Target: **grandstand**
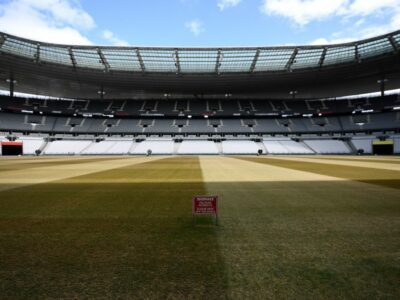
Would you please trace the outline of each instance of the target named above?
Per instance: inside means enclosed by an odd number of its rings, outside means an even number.
[[[151,149],[153,154],[255,154],[260,151],[264,154],[330,154],[373,153],[373,141],[391,140],[397,143],[400,132],[400,95],[384,92],[400,86],[399,59],[400,31],[353,43],[323,46],[273,47],[245,48],[133,48],[74,46],[42,43],[0,33],[0,87],[10,92],[0,97],[0,133],[9,140],[19,140],[25,145],[23,154],[62,155],[144,155]],[[377,91],[380,95],[358,96],[345,96]],[[306,83],[318,73],[312,85]],[[396,154],[400,146],[396,144],[393,148]],[[26,95],[34,92],[42,96]]]
[[[400,95],[390,95],[358,98],[356,107],[353,100],[347,98],[339,100],[321,100],[324,110],[311,107],[308,100],[247,100],[255,111],[242,114],[240,100],[218,100],[220,111],[210,112],[206,101],[186,100],[187,107],[185,113],[175,110],[180,100],[153,100],[158,108],[149,113],[144,113],[140,108],[145,106],[147,101],[135,100],[135,107],[127,104],[116,113],[106,110],[116,104],[114,100],[80,100],[81,108],[74,107],[76,100],[46,100],[46,106],[41,106],[36,98],[0,96],[0,129],[2,136],[22,141],[27,147],[23,154],[35,154],[35,150],[42,150],[43,155],[91,154],[95,155],[146,154],[149,149],[155,154],[224,154],[256,154],[260,149],[265,154],[352,154],[361,149],[366,153],[373,153],[372,144],[374,140],[397,140],[400,133]],[[182,140],[193,141],[207,141],[216,143],[217,151],[192,150],[188,152],[180,147],[186,148],[186,143],[181,144]],[[154,139],[162,139],[165,143],[153,143]],[[285,107],[284,111],[273,110],[278,106]],[[217,146],[222,142],[222,147]]]

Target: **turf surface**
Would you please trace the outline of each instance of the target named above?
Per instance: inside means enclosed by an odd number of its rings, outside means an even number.
[[[137,164],[128,163],[123,167],[57,181],[11,189],[0,193],[0,299],[87,298],[129,298],[214,299],[221,298],[242,299],[246,298],[347,299],[374,298],[399,299],[400,257],[400,172],[380,169],[362,168],[306,162],[289,162],[282,159],[252,158],[221,158],[222,166],[245,160],[249,166],[256,164],[265,174],[282,167],[282,172],[301,171],[337,177],[337,181],[306,181],[300,178],[296,181],[224,181],[229,174],[219,182],[205,179],[200,161],[208,159],[204,157],[173,157]],[[200,219],[197,226],[192,226],[191,197],[196,194],[216,194],[220,196],[221,226],[214,227],[210,218]],[[68,162],[60,162],[60,172]],[[241,165],[247,177],[252,175]],[[25,164],[28,173],[33,166]]]

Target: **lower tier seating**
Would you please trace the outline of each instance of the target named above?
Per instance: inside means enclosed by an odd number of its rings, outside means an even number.
[[[84,150],[85,148],[89,147],[92,143],[92,141],[88,140],[63,140],[59,141],[54,141],[48,144],[44,151],[44,154],[51,155],[72,155],[81,154]]]
[[[131,153],[132,154],[147,154],[149,150],[150,150],[152,154],[173,154],[174,148],[174,142],[171,140],[150,140],[148,141],[144,141],[138,144]]]
[[[305,140],[305,142],[315,153],[320,154],[349,154],[351,153],[351,149],[342,141],[338,140]]]
[[[177,154],[219,154],[219,152],[214,142],[210,141],[183,141],[179,147]]]
[[[255,142],[251,141],[223,141],[222,144],[222,153],[225,154],[257,154],[259,149],[260,149]]]
[[[35,155],[37,150],[42,150],[42,155],[146,155],[151,149],[151,154],[173,155],[178,154],[221,154],[234,155],[238,154],[257,155],[260,150],[265,154],[355,154],[360,150],[369,155],[373,152],[372,146],[374,141],[384,138],[394,141],[394,153],[400,153],[400,136],[396,135],[390,136],[381,135],[373,136],[356,136],[339,138],[317,137],[306,136],[302,138],[272,137],[254,141],[243,138],[213,141],[200,138],[196,140],[173,140],[173,138],[151,138],[135,142],[133,138],[91,138],[86,135],[86,139],[69,136],[59,137],[52,141],[46,141],[51,137],[41,136],[19,136],[0,136],[0,141],[19,141],[23,143],[23,155]]]

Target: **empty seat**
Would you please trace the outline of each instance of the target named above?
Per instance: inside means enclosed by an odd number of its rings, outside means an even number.
[[[79,154],[92,143],[92,141],[82,140],[61,140],[59,141],[54,141],[49,143],[44,152],[44,154],[51,155],[74,155]]]
[[[279,142],[281,141],[271,141],[267,140],[269,141],[263,141],[263,143],[268,152],[268,153],[275,154],[288,154],[289,152],[290,151]]]
[[[37,152],[35,151],[38,150],[43,146],[44,142],[43,138],[39,137],[21,137],[17,140],[23,142],[23,154],[26,155],[33,155]]]
[[[240,141],[223,141],[222,144],[222,152],[225,154],[257,154],[259,149],[259,148],[255,142],[251,141],[241,140],[243,141],[238,140]]]
[[[351,140],[351,142],[355,149],[360,150],[367,154],[371,154],[372,152],[372,142],[374,139],[374,137],[364,137],[356,138],[356,137]]]
[[[210,141],[183,141],[180,146],[178,150],[178,154],[217,154],[219,153],[217,148],[214,142]]]
[[[351,151],[347,145],[342,141],[338,140],[330,140],[326,139],[328,140],[305,140],[304,142],[317,153],[322,154],[347,154],[351,153]]]
[[[89,147],[84,150],[83,150],[81,154],[94,155],[106,154],[107,152],[115,143],[114,141],[99,141],[101,142],[96,142],[91,144]]]
[[[135,154],[146,154],[150,150],[152,154],[173,154],[174,148],[174,141],[170,140],[153,140],[151,141],[144,141],[138,144],[135,149],[130,153]]]
[[[293,154],[313,154],[314,152],[309,148],[301,142],[291,141],[293,140],[289,141],[279,141],[279,142],[282,146],[288,150],[288,153]]]
[[[133,145],[133,141],[129,140],[117,140],[119,141],[114,141],[114,144],[107,150],[106,154],[112,154],[117,155],[117,154],[121,155],[124,154],[128,154]]]

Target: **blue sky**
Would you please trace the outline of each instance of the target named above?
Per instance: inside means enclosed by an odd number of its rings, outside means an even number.
[[[42,41],[70,44],[87,44],[149,46],[256,46],[306,44],[320,44],[342,42],[365,38],[400,29],[400,0],[223,0],[0,0],[0,31]]]

